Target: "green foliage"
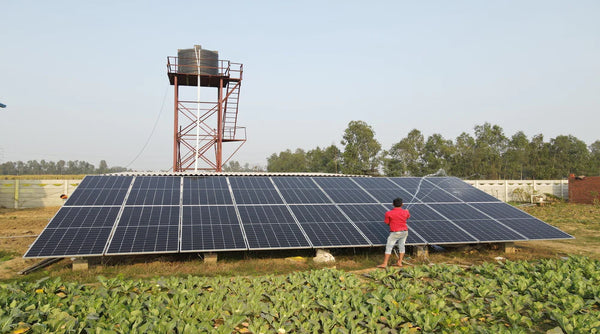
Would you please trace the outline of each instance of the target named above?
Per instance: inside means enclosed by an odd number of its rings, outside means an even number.
[[[64,174],[73,175],[82,174],[86,175],[90,174],[113,173],[126,171],[128,169],[121,167],[113,167],[109,168],[105,160],[101,160],[98,168],[87,162],[78,160],[70,161],[59,160],[58,162],[41,160],[39,162],[36,160],[31,160],[26,162],[20,161],[12,162],[10,161],[0,164],[0,175],[60,175]]]
[[[430,332],[453,333],[489,332],[516,333],[542,332],[558,326],[566,333],[576,332],[597,333],[600,325],[600,262],[584,257],[571,257],[565,260],[555,259],[533,261],[487,263],[466,269],[453,265],[414,266],[399,270],[391,268],[373,271],[361,278],[339,270],[327,269],[291,273],[285,276],[270,275],[262,277],[177,277],[137,280],[97,277],[97,283],[84,285],[53,279],[43,279],[37,282],[17,282],[0,285],[0,332],[8,332],[26,329],[32,333],[50,332],[141,333],[251,332],[362,333],[387,332]]]
[[[296,151],[292,153],[289,149],[278,154],[273,154],[266,160],[268,161],[267,170],[270,172],[306,172],[307,168],[307,164],[306,153],[301,149],[296,149]]]
[[[341,144],[344,145],[342,170],[346,174],[376,174],[380,164],[379,153],[381,150],[381,145],[375,138],[375,133],[371,127],[363,121],[351,121],[344,133]]]
[[[343,135],[342,143],[344,150],[340,151],[334,145],[324,150],[319,148],[306,152],[299,149],[293,153],[289,150],[269,156],[269,171],[287,172],[298,171],[337,173],[341,171],[347,174],[367,174],[376,175],[381,168],[386,176],[425,176],[441,169],[454,176],[471,179],[562,179],[572,173],[587,175],[600,175],[600,139],[588,146],[582,141],[571,135],[560,135],[546,142],[542,134],[535,135],[529,140],[521,130],[508,138],[500,126],[487,123],[473,127],[474,136],[463,131],[455,140],[446,139],[440,134],[434,133],[426,138],[419,129],[413,129],[403,138],[392,144],[389,150],[382,151],[372,127],[363,121],[351,121]]]

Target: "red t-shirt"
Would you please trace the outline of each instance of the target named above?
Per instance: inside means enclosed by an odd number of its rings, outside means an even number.
[[[390,231],[393,232],[404,231],[408,230],[407,225],[407,220],[410,216],[409,211],[401,208],[402,207],[398,207],[386,212],[384,222],[390,226]]]

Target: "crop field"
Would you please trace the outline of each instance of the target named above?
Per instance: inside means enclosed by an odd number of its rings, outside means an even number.
[[[96,284],[67,283],[57,278],[35,282],[16,282],[0,285],[0,331],[25,333],[63,332],[84,333],[192,333],[205,332],[228,333],[401,333],[424,332],[459,333],[524,333],[545,331],[559,326],[567,333],[594,333],[600,331],[600,262],[586,257],[570,257],[565,259],[487,263],[466,269],[455,265],[423,265],[402,269],[376,270],[362,276],[334,269],[324,269],[258,277],[176,277],[146,280],[98,277]]]
[[[544,241],[517,243],[517,253],[508,254],[492,248],[470,246],[433,253],[424,262],[408,258],[411,264],[402,268],[373,269],[381,260],[382,250],[337,254],[335,265],[320,265],[310,262],[290,262],[283,258],[220,256],[218,264],[204,264],[197,259],[169,257],[108,263],[92,267],[88,272],[72,272],[69,261],[65,260],[32,274],[19,277],[14,273],[31,263],[20,258],[33,238],[0,238],[0,266],[4,273],[0,286],[0,333],[192,333],[205,332],[228,333],[474,333],[531,333],[559,329],[566,333],[600,333],[600,207],[558,203],[552,206],[525,208],[529,212],[575,236],[574,240]],[[0,209],[1,236],[38,234],[58,208],[24,210]]]

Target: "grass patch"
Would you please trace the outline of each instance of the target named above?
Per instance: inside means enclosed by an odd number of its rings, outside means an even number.
[[[16,256],[20,256],[19,255],[13,252],[3,251],[5,250],[0,250],[0,262],[4,262],[12,259]]]

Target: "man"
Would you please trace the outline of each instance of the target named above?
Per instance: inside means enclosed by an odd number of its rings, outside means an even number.
[[[376,267],[381,268],[386,268],[393,248],[396,243],[398,244],[399,252],[399,258],[397,264],[394,266],[402,267],[402,263],[405,251],[405,242],[408,235],[407,220],[409,219],[410,215],[409,211],[402,208],[403,201],[400,197],[393,200],[394,209],[386,212],[384,222],[390,227],[390,233],[388,237],[385,251],[384,262]]]

